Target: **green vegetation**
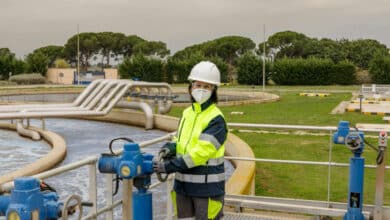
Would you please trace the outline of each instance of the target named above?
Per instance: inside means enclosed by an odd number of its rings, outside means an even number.
[[[327,187],[328,166],[302,165],[279,164],[263,162],[256,164],[256,195],[319,200],[327,200]],[[258,134],[233,132],[236,134],[250,145],[258,158],[263,158],[289,160],[317,161],[328,162],[330,136],[293,135],[273,134]],[[348,187],[348,167],[331,167],[331,182],[330,201],[346,202]],[[365,203],[373,204],[375,197],[375,181],[376,169],[365,169],[364,198]],[[349,163],[349,159],[352,154],[344,145],[333,145],[332,150],[332,162]],[[363,156],[366,158],[366,164],[375,164],[376,153],[370,148],[366,146]],[[385,194],[386,204],[390,204],[390,185],[386,184]],[[372,138],[367,140],[371,143],[376,143],[377,140]],[[390,164],[390,158],[387,158],[386,164]],[[386,179],[390,178],[390,174],[387,173]]]
[[[280,101],[276,102],[257,104],[253,104],[238,106],[221,106],[221,110],[223,111],[228,122],[255,123],[278,124],[311,125],[331,125],[336,126],[339,120],[348,120],[352,124],[365,122],[370,123],[383,123],[382,116],[372,116],[368,117],[359,113],[331,114],[330,113],[341,101],[350,100],[352,95],[349,93],[334,93],[327,97],[307,97],[298,95],[299,91],[283,91],[275,94],[280,95]],[[174,107],[169,114],[179,118],[184,107]],[[246,113],[243,115],[230,115],[231,111],[240,111]]]
[[[45,82],[45,77],[38,73],[30,73],[28,74],[21,74],[10,77],[9,81],[19,84],[25,85],[36,84],[44,84]]]
[[[330,114],[331,110],[341,102],[351,99],[351,91],[357,91],[357,86],[320,86],[312,87],[275,86],[266,88],[281,96],[281,100],[277,102],[236,106],[220,106],[228,122],[276,124],[309,125],[336,126],[340,120],[350,121],[352,125],[359,123],[383,123],[382,116],[366,116],[358,113]],[[263,162],[256,162],[256,195],[283,197],[318,200],[327,200],[327,186],[328,166],[278,164]],[[312,161],[318,161],[327,162],[329,155],[329,145],[330,141],[329,132],[316,132],[310,131],[300,132],[275,129],[271,130],[264,129],[249,133],[234,128],[232,132],[237,135],[251,146],[257,158]],[[347,197],[349,171],[347,167],[331,167],[331,174],[330,201],[345,202]],[[373,204],[375,196],[375,169],[366,169],[365,173],[364,194],[364,202]],[[344,145],[332,145],[332,162],[347,163],[352,154]],[[341,91],[341,93],[332,93],[327,97],[314,97],[298,96],[299,92],[308,91]],[[367,146],[363,155],[366,159],[366,164],[375,164],[376,152]],[[169,114],[179,117],[184,107],[174,107]],[[390,185],[386,184],[385,204],[390,205]],[[230,115],[231,111],[243,111],[245,115]],[[369,142],[375,145],[377,140],[369,137]],[[234,89],[249,90],[248,86]],[[389,156],[386,164],[390,164]],[[387,174],[386,179],[390,178],[390,174]],[[293,135],[285,135],[286,132]]]

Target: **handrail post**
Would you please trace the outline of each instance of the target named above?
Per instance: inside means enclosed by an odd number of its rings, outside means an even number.
[[[112,187],[113,174],[106,174],[105,177],[105,194],[106,206],[111,206],[113,203],[113,185]],[[112,209],[111,209],[106,212],[105,220],[113,220],[113,213]]]
[[[97,181],[96,162],[93,163],[88,165],[89,171],[89,188],[88,186],[89,194],[89,201],[93,203],[93,205],[90,209],[88,214],[97,214]],[[95,217],[92,219],[96,219]]]
[[[332,163],[331,165],[332,159],[332,153],[333,139],[332,132],[330,129],[329,134],[329,150],[328,161],[329,159],[328,174],[327,191],[327,197],[328,209],[330,206],[330,198],[331,180],[331,171]]]
[[[123,188],[122,197],[122,219],[125,220],[131,220],[133,219],[132,200],[132,193],[133,183],[131,179],[130,180],[124,179],[122,183]]]
[[[375,200],[375,204],[373,216],[374,216],[374,220],[382,220],[383,218],[383,208],[384,192],[384,188],[385,168],[385,160],[386,148],[384,148],[383,160],[381,164],[377,165],[376,174],[376,181]]]
[[[171,191],[173,187],[173,176],[175,175],[170,175],[167,180],[166,184],[167,188],[167,203],[166,220],[172,220],[173,218],[173,213],[174,215],[172,208],[173,210],[173,204],[171,196]]]

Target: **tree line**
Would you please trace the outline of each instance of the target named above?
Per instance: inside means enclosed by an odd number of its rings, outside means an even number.
[[[48,67],[63,67],[70,66],[75,67],[77,62],[77,44],[79,40],[79,58],[81,70],[86,71],[93,61],[101,67],[111,67],[114,59],[118,64],[119,72],[122,78],[136,78],[141,80],[175,82],[179,83],[186,82],[186,78],[193,65],[202,60],[206,59],[215,62],[222,72],[222,81],[227,82],[237,82],[243,84],[261,84],[262,80],[261,67],[264,59],[266,63],[267,81],[272,80],[279,84],[349,84],[356,82],[356,72],[368,69],[373,82],[390,82],[390,66],[389,50],[384,44],[372,39],[364,39],[352,40],[344,39],[336,40],[325,38],[319,39],[309,37],[301,33],[290,31],[284,31],[273,34],[264,42],[257,44],[248,38],[240,36],[226,36],[189,46],[171,55],[165,43],[160,41],[148,41],[136,35],[126,35],[122,33],[106,32],[95,33],[91,32],[72,35],[63,46],[50,45],[36,49],[23,59],[17,59],[13,53],[7,48],[0,48],[0,74],[3,79],[8,79],[9,73],[36,72],[45,74]],[[264,55],[263,50],[264,43],[266,49]],[[294,83],[288,79],[295,79]]]

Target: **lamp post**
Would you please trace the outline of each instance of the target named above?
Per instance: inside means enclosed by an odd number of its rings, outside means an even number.
[[[80,58],[79,49],[79,24],[77,24],[77,82],[78,86],[80,83],[80,79],[79,74],[80,76],[80,71],[79,56]]]
[[[262,69],[263,85],[262,90],[265,91],[265,54],[266,56],[265,47],[266,43],[265,34],[265,24],[263,24],[263,37],[264,41],[263,48],[263,64]]]

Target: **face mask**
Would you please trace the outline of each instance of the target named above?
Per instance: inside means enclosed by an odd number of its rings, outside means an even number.
[[[197,102],[200,104],[202,104],[208,100],[211,96],[211,91],[210,91],[206,89],[195,89],[193,90],[192,90],[191,94],[192,96],[195,100]]]

